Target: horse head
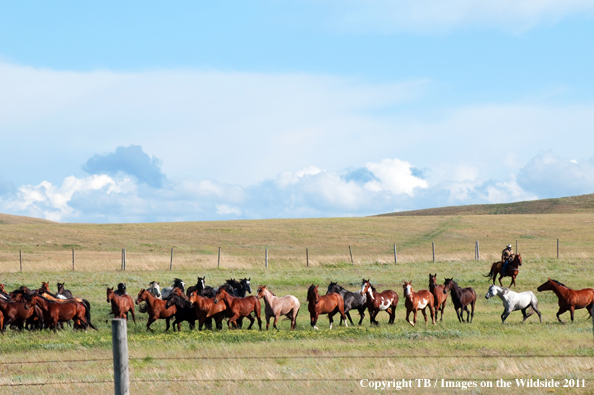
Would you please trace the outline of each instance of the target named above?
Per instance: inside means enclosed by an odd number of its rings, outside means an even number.
[[[255,296],[260,299],[264,297],[266,289],[266,285],[260,285],[257,290],[257,295]]]
[[[198,277],[197,284],[199,290],[201,290],[205,289],[205,276],[203,277]]]
[[[309,287],[307,297],[308,302],[312,302],[316,304],[320,301],[319,300],[318,286],[312,285]]]
[[[114,295],[113,288],[114,290],[113,286],[112,288],[107,287],[106,293],[107,295],[107,303],[111,303],[110,302]]]
[[[537,289],[539,292],[551,290],[551,291],[555,289],[556,287],[555,280],[551,280],[549,277],[548,280],[537,288]]]
[[[48,282],[42,282],[40,287],[39,292],[43,292],[50,293],[49,284]],[[3,292],[3,289],[2,290]]]
[[[404,290],[404,294],[406,298],[406,296],[411,296],[411,298],[414,291],[412,287],[412,280],[407,282],[405,279],[402,285]]]
[[[167,299],[165,304],[165,308],[168,309],[172,306],[175,305],[177,306],[181,304],[181,299],[177,294],[173,293],[172,293],[168,299]]]
[[[249,278],[245,278],[241,280],[240,279],[240,283],[244,288],[247,292],[251,294],[252,292],[251,285],[250,281],[251,277]]]
[[[229,295],[223,287],[221,287],[217,292],[213,301],[216,305],[219,301],[225,301]]]
[[[328,293],[337,292],[338,292],[337,290],[335,291],[335,288],[337,288],[337,282],[331,282],[328,287],[327,291],[327,295]]]
[[[138,294],[135,302],[136,304],[140,304],[140,302],[145,301],[146,297],[146,293],[148,293],[148,290],[147,292],[144,288],[140,290]]]
[[[196,303],[198,299],[198,291],[192,291],[190,294],[189,299],[188,299],[191,304]]]
[[[363,279],[362,278],[362,283],[360,293],[362,296],[367,294],[369,292],[372,300],[374,300],[373,293],[368,291],[370,291],[372,288],[369,280]]]
[[[56,293],[62,293],[64,291],[64,287],[65,283],[61,283],[57,282],[57,288],[58,292]]]
[[[499,293],[500,287],[497,286],[493,284],[493,285],[490,286],[486,295],[485,294],[485,299],[490,299],[490,298],[495,296]]]
[[[448,293],[446,292],[452,289],[454,283],[453,278],[445,278],[444,284],[444,289],[443,293],[446,294]]]
[[[429,288],[435,288],[437,285],[436,276],[438,275],[435,273],[434,275],[430,274],[429,275]]]

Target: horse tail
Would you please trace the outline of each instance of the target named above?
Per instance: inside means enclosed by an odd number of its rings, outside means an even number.
[[[83,299],[83,304],[85,308],[85,319],[90,327],[95,330],[99,330],[91,323],[91,317],[90,313],[91,309],[91,306],[89,301],[85,299]]]
[[[496,276],[496,272],[495,265],[492,265],[490,272],[486,275],[482,275],[485,277],[492,279]]]
[[[147,313],[148,311],[148,307],[147,303],[144,302],[139,304],[138,311],[141,313]]]

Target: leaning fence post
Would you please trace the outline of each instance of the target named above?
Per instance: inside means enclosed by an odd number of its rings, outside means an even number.
[[[265,267],[267,270],[268,266],[268,250],[266,247],[265,252]]]
[[[432,244],[432,250],[433,258],[433,262],[435,262],[435,245],[433,241]]]
[[[349,250],[351,261],[351,262],[354,266],[354,263],[352,253],[351,247],[349,244]]]
[[[170,267],[170,271],[172,270],[173,254],[173,246],[171,249]]]
[[[112,341],[113,355],[114,377],[114,389],[115,395],[128,395],[130,392],[129,381],[128,358],[127,331],[127,323],[126,319],[112,319]]]
[[[395,264],[397,264],[397,251],[396,244],[393,245],[394,251],[394,256]]]

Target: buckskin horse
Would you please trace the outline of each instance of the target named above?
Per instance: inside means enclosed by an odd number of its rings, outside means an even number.
[[[360,292],[361,295],[366,295],[366,302],[368,310],[370,314],[370,324],[380,325],[376,319],[377,315],[380,311],[386,311],[389,315],[389,324],[393,324],[395,319],[395,312],[398,301],[398,297],[397,293],[391,290],[388,290],[378,293],[375,288],[371,285],[369,280],[362,279],[362,284]]]
[[[107,298],[107,303],[111,303],[111,310],[115,318],[123,318],[128,319],[128,313],[129,311],[132,315],[134,323],[136,325],[134,307],[134,302],[131,296],[127,294],[121,296],[116,294],[114,291],[114,288],[107,288],[106,292]]]
[[[436,312],[434,309],[434,296],[429,290],[421,290],[415,293],[412,287],[412,281],[404,281],[403,285],[405,301],[405,306],[407,311],[406,316],[406,321],[410,323],[414,327],[416,324],[417,311],[421,310],[425,319],[426,326],[428,321],[425,309],[429,308],[433,325],[436,325],[435,318]],[[413,312],[413,323],[409,319],[410,312]]]
[[[331,293],[323,296],[319,296],[318,287],[312,284],[309,288],[307,293],[308,309],[310,313],[311,326],[316,330],[320,329],[316,325],[320,314],[328,314],[330,325],[330,329],[332,329],[333,323],[333,316],[339,312],[341,317],[344,322],[346,327],[348,327],[348,323],[344,311],[344,301],[341,295],[336,293]]]
[[[168,310],[165,306],[166,301],[158,299],[151,294],[145,289],[141,289],[134,303],[139,304],[142,302],[146,302],[146,310],[140,309],[141,313],[145,311],[148,313],[147,331],[153,331],[150,327],[152,323],[159,319],[166,319],[166,327],[165,332],[167,332],[170,326],[170,321],[176,311],[176,306],[171,306]]]
[[[249,296],[245,298],[241,298],[232,296],[223,288],[220,288],[217,293],[213,301],[216,304],[222,301],[228,310],[227,314],[231,316],[229,319],[228,326],[233,326],[238,329],[237,319],[244,317],[250,319],[250,323],[248,330],[253,326],[255,320],[250,313],[254,312],[258,322],[259,330],[262,330],[261,311],[261,305],[259,299],[254,296]]]
[[[590,288],[587,288],[579,290],[574,290],[555,280],[549,278],[548,280],[536,289],[540,292],[550,290],[556,294],[558,298],[559,309],[556,315],[560,323],[565,324],[560,318],[560,315],[569,310],[570,312],[572,324],[574,320],[574,311],[578,309],[586,308],[591,317],[592,310],[594,303],[594,289]]]
[[[493,263],[490,272],[486,275],[482,276],[492,279],[494,285],[497,276],[499,273],[499,281],[501,286],[503,286],[501,280],[504,277],[512,277],[510,287],[516,285],[515,280],[519,272],[519,268],[522,264],[522,258],[520,253],[515,255],[513,260],[509,262],[506,273],[502,273],[503,269],[503,261],[498,261]]]
[[[463,314],[465,310],[467,313],[467,317],[466,322],[471,323],[474,315],[474,311],[476,300],[476,293],[473,289],[469,287],[462,289],[458,285],[452,278],[446,278],[444,284],[444,288],[443,292],[444,294],[450,291],[452,300],[460,323],[464,322]],[[471,313],[468,308],[469,303],[471,305],[472,313]]]
[[[300,309],[300,302],[294,295],[287,295],[279,298],[266,288],[266,284],[258,287],[257,292],[257,297],[260,299],[264,298],[265,304],[266,329],[269,329],[270,318],[274,317],[273,327],[278,330],[277,325],[278,318],[282,315],[284,315],[291,320],[291,330],[295,329],[296,325],[296,319]]]
[[[437,313],[441,310],[441,314],[440,321],[443,321],[443,314],[447,300],[447,293],[443,293],[444,285],[438,285],[436,279],[436,273],[433,275],[429,274],[429,289],[434,297],[435,317],[437,321]]]

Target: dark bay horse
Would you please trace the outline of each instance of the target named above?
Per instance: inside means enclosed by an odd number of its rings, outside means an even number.
[[[181,322],[188,321],[190,330],[195,329],[196,314],[192,304],[187,297],[180,288],[175,288],[169,297],[166,302],[165,307],[168,308],[174,305],[176,308],[175,319],[172,325],[174,330],[181,331]]]
[[[245,298],[241,298],[232,296],[223,288],[220,288],[217,293],[213,301],[216,304],[222,301],[228,310],[227,314],[231,316],[228,323],[230,325],[238,329],[237,320],[242,317],[246,317],[250,320],[250,324],[248,330],[253,326],[255,320],[250,313],[254,312],[258,322],[259,330],[262,330],[261,309],[261,304],[259,299],[254,296],[249,296]]]
[[[67,299],[71,299],[73,298],[73,294],[68,290],[64,288],[65,283],[59,283],[58,281],[57,286],[58,293],[57,291],[57,293],[58,297],[62,296]]]
[[[128,312],[132,313],[134,324],[136,324],[135,319],[134,302],[131,296],[127,294],[121,296],[115,293],[113,288],[107,288],[106,292],[107,298],[107,303],[111,303],[111,310],[115,318],[123,318],[128,319]]]
[[[158,299],[145,289],[141,289],[136,299],[136,304],[140,304],[142,302],[146,302],[146,312],[148,313],[147,331],[152,331],[150,325],[158,319],[166,319],[166,327],[165,332],[167,332],[170,326],[170,321],[176,311],[176,307],[172,306],[169,308],[165,308],[166,301]]]
[[[560,323],[565,323],[560,319],[560,315],[569,310],[570,312],[572,323],[574,320],[574,311],[578,309],[586,308],[590,316],[591,316],[594,303],[594,289],[591,288],[587,288],[579,290],[574,290],[555,280],[549,279],[536,289],[540,292],[550,290],[556,294],[558,298],[559,309],[556,315]]]
[[[323,296],[319,296],[318,287],[312,284],[309,288],[307,293],[308,309],[310,313],[311,326],[316,330],[320,329],[316,325],[320,314],[328,314],[330,325],[330,329],[332,329],[333,323],[333,316],[339,312],[341,317],[344,322],[346,327],[348,327],[348,323],[344,311],[344,301],[341,295],[336,293],[331,293]]]
[[[463,323],[464,321],[463,315],[464,311],[468,312],[466,322],[471,323],[473,318],[476,300],[476,293],[473,289],[469,287],[462,289],[458,285],[452,278],[446,278],[444,284],[444,288],[443,292],[444,294],[450,291],[452,301],[454,305],[459,321]],[[469,312],[468,305],[471,304],[472,312]]]
[[[486,275],[483,276],[493,280],[494,285],[496,278],[499,273],[499,281],[501,286],[503,286],[501,280],[504,277],[512,277],[510,287],[516,285],[515,280],[519,272],[519,268],[522,264],[522,258],[520,253],[515,255],[513,260],[509,262],[507,269],[505,273],[503,273],[503,261],[494,262],[491,267],[490,272]]]
[[[26,320],[27,320],[34,316],[36,312],[36,310],[32,308],[25,308],[26,302],[19,302],[11,301],[1,298],[0,299],[0,312],[3,316],[3,324],[0,328],[3,331],[12,324],[15,324],[19,329],[23,329]],[[41,322],[43,322],[43,316],[40,316]]]
[[[35,294],[29,297],[29,300],[26,304],[25,308],[31,308],[34,306],[39,306],[43,312],[46,325],[49,329],[57,330],[59,323],[72,320],[75,324],[73,329],[81,329],[85,330],[90,326],[96,330],[96,329],[87,318],[88,314],[87,307],[82,303],[72,300],[61,302],[57,302],[51,301],[41,296]]]
[[[434,298],[435,316],[437,320],[437,314],[441,309],[441,314],[440,321],[443,321],[443,314],[447,300],[447,293],[443,293],[444,285],[438,285],[436,279],[436,273],[433,275],[429,274],[429,291],[433,294]]]
[[[407,311],[406,316],[406,321],[410,323],[414,327],[416,324],[417,311],[421,309],[425,320],[426,326],[428,321],[425,309],[429,308],[433,325],[436,325],[435,318],[436,312],[434,309],[434,298],[432,293],[427,290],[421,290],[415,293],[412,287],[412,281],[404,281],[403,285],[405,301],[405,306]],[[413,323],[409,319],[410,312],[413,312]]]
[[[362,286],[360,292],[361,295],[366,295],[366,302],[368,310],[370,314],[370,324],[380,325],[376,319],[377,315],[380,311],[386,311],[389,315],[389,324],[393,324],[395,319],[395,312],[398,301],[398,297],[397,293],[391,290],[387,290],[379,293],[376,290],[371,284],[369,280],[362,279]]]
[[[344,309],[346,317],[348,318],[352,325],[354,325],[353,321],[349,313],[350,310],[354,309],[358,310],[360,315],[360,319],[358,325],[361,325],[365,315],[365,309],[367,308],[366,301],[366,295],[362,295],[358,292],[351,292],[339,285],[335,282],[331,282],[328,287],[327,294],[334,292],[339,294],[343,297],[344,303]],[[340,325],[342,322],[341,318]]]

